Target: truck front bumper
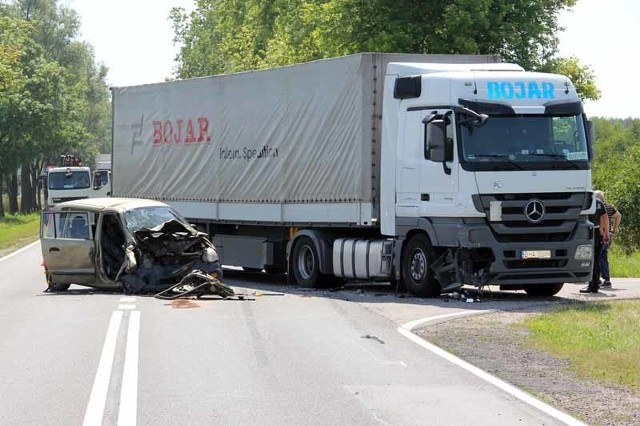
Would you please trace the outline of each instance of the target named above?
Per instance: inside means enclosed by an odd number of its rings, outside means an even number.
[[[468,249],[473,253],[472,258],[490,260],[490,266],[484,272],[482,281],[486,284],[505,285],[520,285],[554,283],[583,283],[591,280],[594,262],[592,225],[588,222],[577,222],[570,238],[563,241],[553,241],[553,236],[546,234],[536,234],[534,230],[527,241],[499,241],[487,223],[466,223],[459,229],[458,240],[460,247]]]

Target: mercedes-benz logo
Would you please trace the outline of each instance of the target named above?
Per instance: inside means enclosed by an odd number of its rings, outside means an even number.
[[[543,204],[540,200],[533,199],[526,205],[524,209],[524,213],[527,219],[532,223],[538,223],[542,220],[545,213],[545,208]]]

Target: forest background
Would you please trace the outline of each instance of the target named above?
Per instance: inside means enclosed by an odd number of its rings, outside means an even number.
[[[582,99],[596,100],[600,96],[592,70],[575,57],[558,56],[559,13],[577,4],[575,0],[451,0],[445,4],[429,0],[198,0],[192,12],[174,7],[170,16],[174,30],[174,42],[179,46],[174,77],[179,79],[265,68],[361,52],[432,53],[471,53],[500,55],[504,61],[518,63],[528,70],[560,73],[570,77]],[[96,62],[92,46],[80,38],[78,14],[59,0],[0,0],[0,195],[0,215],[35,212],[42,208],[39,179],[44,166],[65,153],[92,160],[99,153],[109,153],[111,148],[111,108],[106,65]],[[606,192],[608,200],[620,210],[624,218],[616,243],[629,253],[640,248],[640,119],[589,117],[594,121],[596,154],[593,164],[593,186]]]

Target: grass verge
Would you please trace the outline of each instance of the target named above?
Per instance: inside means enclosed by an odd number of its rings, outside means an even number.
[[[523,322],[530,332],[528,340],[532,345],[557,357],[568,359],[579,375],[607,383],[619,385],[635,390],[640,390],[640,312],[640,301],[636,300],[627,301],[578,303],[563,306],[549,313],[538,315]]]
[[[28,244],[38,239],[40,215],[38,212],[32,214],[24,215],[20,214],[16,215],[8,215],[0,219],[0,257],[4,254]]]
[[[626,277],[640,277],[640,252],[636,251],[629,255],[625,254],[622,250],[617,248],[614,243],[608,254],[609,263],[612,277],[617,277],[621,278]]]

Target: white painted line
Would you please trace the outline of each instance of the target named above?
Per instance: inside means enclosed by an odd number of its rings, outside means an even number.
[[[406,337],[415,343],[446,360],[466,370],[489,383],[501,389],[511,395],[564,423],[573,426],[585,426],[587,425],[563,412],[539,400],[494,376],[434,345],[414,334],[412,330],[416,325],[445,318],[469,315],[473,313],[479,313],[476,311],[470,312],[466,311],[457,313],[437,316],[423,319],[404,324],[397,329],[400,334]]]
[[[137,398],[138,376],[139,343],[140,325],[140,311],[131,311],[129,319],[129,323],[122,384],[119,409],[118,422],[118,426],[132,426],[136,425],[137,417]]]
[[[134,297],[121,297],[120,300],[121,303],[134,303],[136,300],[136,298]]]
[[[39,243],[39,240],[33,242],[26,246],[19,249],[4,257],[0,258],[0,262],[4,261],[17,255],[29,249],[33,246]]]
[[[136,309],[136,305],[126,305],[120,304],[118,307],[119,310],[132,310]]]
[[[461,317],[465,316],[496,312],[496,310],[487,310],[483,311],[467,311],[457,312],[419,319],[402,325],[401,327],[409,331],[411,331],[415,328],[425,323],[437,321],[443,319],[448,319],[454,317]]]
[[[107,395],[117,340],[119,330],[123,315],[123,311],[114,311],[112,314],[97,370],[83,423],[84,426],[91,426],[102,425]]]

